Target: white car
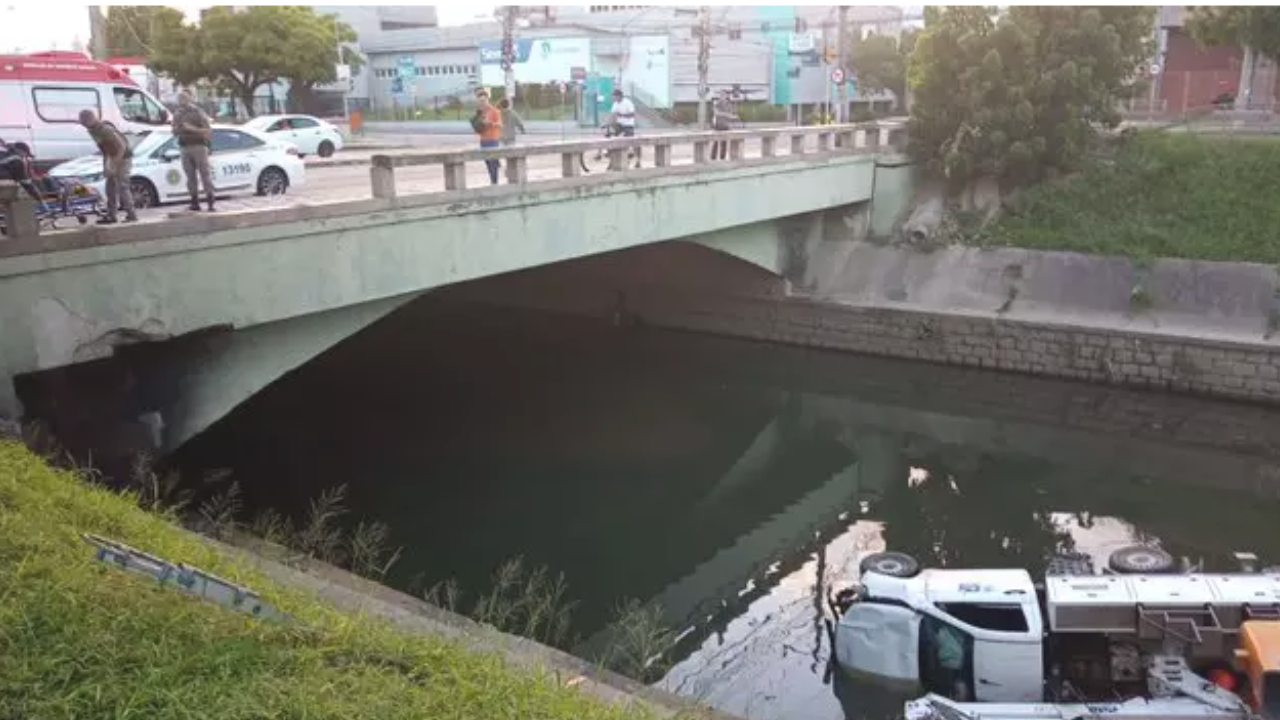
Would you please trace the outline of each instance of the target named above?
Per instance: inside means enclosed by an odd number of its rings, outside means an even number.
[[[242,127],[214,125],[211,141],[211,170],[217,197],[251,191],[259,195],[284,194],[289,188],[304,185],[305,167],[294,146]],[[134,146],[131,186],[136,208],[154,207],[162,203],[189,200],[186,177],[176,139],[168,128],[149,133]],[[101,154],[74,159],[54,167],[48,174],[57,178],[77,178],[102,194],[105,190]]]
[[[340,130],[332,124],[318,118],[306,115],[267,115],[256,117],[243,124],[244,127],[264,133],[275,139],[286,141],[296,146],[301,156],[316,155],[325,159],[344,147]]]

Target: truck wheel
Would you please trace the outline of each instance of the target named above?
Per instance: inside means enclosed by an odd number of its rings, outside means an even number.
[[[1132,545],[1123,547],[1111,553],[1108,559],[1108,566],[1112,571],[1122,574],[1153,574],[1166,573],[1174,569],[1175,560],[1169,553],[1157,547],[1146,545]]]
[[[860,560],[859,569],[863,574],[872,572],[891,577],[904,578],[913,577],[919,573],[920,569],[919,563],[912,557],[904,553],[894,552],[883,552],[870,555]]]

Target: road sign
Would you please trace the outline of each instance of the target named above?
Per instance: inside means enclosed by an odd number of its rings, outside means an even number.
[[[402,56],[398,58],[397,65],[398,74],[400,78],[411,78],[415,76],[416,72],[416,63],[413,56]]]
[[[843,83],[845,79],[845,73],[843,69],[839,68],[835,68],[831,71],[830,78],[832,83],[838,85]]]

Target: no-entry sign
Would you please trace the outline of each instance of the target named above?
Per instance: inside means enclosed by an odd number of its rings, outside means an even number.
[[[839,68],[834,68],[831,72],[830,78],[832,83],[837,85],[843,83],[845,79],[845,73],[843,69]]]

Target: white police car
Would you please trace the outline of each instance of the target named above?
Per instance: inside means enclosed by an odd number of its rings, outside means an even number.
[[[211,140],[210,164],[217,197],[250,192],[260,195],[277,195],[305,183],[305,168],[296,148],[291,144],[274,140],[257,131],[234,126],[214,125]],[[131,187],[137,208],[153,207],[163,203],[190,200],[176,137],[167,128],[150,132],[134,145]],[[102,193],[105,189],[101,154],[78,158],[56,166],[48,172],[53,177],[66,179],[77,178]]]

